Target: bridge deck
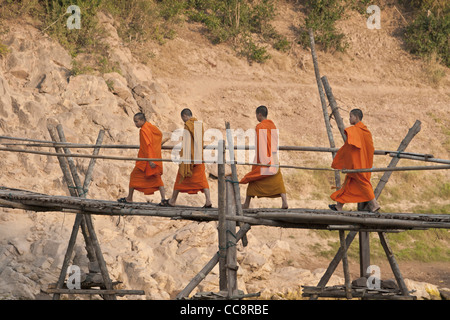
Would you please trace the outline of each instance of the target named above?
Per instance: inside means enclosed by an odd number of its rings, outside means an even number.
[[[282,209],[266,208],[243,209],[243,216],[226,217],[231,220],[248,223],[252,225],[264,225],[291,228],[324,229],[335,229],[369,231],[379,231],[438,228],[450,228],[450,214],[414,213],[372,213],[364,211],[345,211],[339,212],[328,210],[301,208]],[[188,206],[161,207],[153,203],[119,203],[115,201],[79,198],[75,197],[43,194],[19,189],[0,187],[0,207],[14,208],[34,211],[38,212],[45,211],[68,212],[103,215],[138,216],[154,216],[201,221],[218,221],[218,208],[204,208]]]

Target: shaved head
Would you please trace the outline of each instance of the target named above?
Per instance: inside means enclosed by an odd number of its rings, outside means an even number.
[[[146,121],[146,118],[144,113],[140,112],[138,114],[137,112],[134,116],[135,119],[142,120]]]
[[[358,118],[360,120],[364,119],[363,118],[363,114],[362,110],[358,109],[352,109],[350,112],[350,114],[352,114]]]
[[[259,106],[256,110],[256,114],[260,114],[265,118],[267,118],[268,112],[268,110],[266,106],[260,105],[262,106]]]
[[[192,115],[193,115],[191,110],[187,108],[183,109],[181,112],[181,116],[185,116],[192,117]]]

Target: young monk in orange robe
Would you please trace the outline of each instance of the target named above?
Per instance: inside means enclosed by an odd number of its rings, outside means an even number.
[[[146,195],[152,195],[155,191],[159,190],[161,195],[161,201],[160,205],[166,205],[168,200],[165,199],[165,193],[164,184],[161,178],[163,171],[163,165],[161,161],[137,161],[134,170],[130,173],[129,192],[128,197],[118,199],[119,202],[132,202],[134,190],[138,190]],[[157,127],[146,121],[145,115],[142,113],[137,113],[134,117],[134,122],[136,127],[140,128],[139,136],[140,138],[140,146],[138,154],[138,158],[150,158],[161,159],[161,151],[162,133]]]
[[[206,176],[204,163],[195,163],[195,160],[203,160],[203,132],[204,134],[203,124],[193,117],[191,110],[186,108],[182,110],[181,117],[184,123],[185,134],[183,136],[183,146],[180,153],[181,159],[187,159],[188,161],[180,163],[176,179],[172,196],[168,203],[170,206],[174,206],[179,193],[181,192],[191,194],[196,194],[199,192],[205,193],[205,203],[204,208],[208,208],[212,207],[209,186]]]
[[[363,115],[361,109],[353,109],[350,113],[350,123],[352,126],[345,129],[347,138],[344,144],[337,152],[331,166],[335,169],[355,169],[372,168],[373,162],[374,149],[372,135],[365,125],[361,122]],[[361,172],[359,173],[348,173],[341,188],[332,194],[331,198],[337,202],[337,204],[328,206],[333,210],[341,211],[345,203],[352,203],[369,202],[369,207],[370,211],[374,212],[380,209],[374,194],[373,188],[370,182],[371,172]]]
[[[251,170],[238,182],[242,184],[249,184],[247,190],[245,203],[241,206],[244,208],[249,208],[251,198],[256,197],[268,197],[273,198],[278,197],[282,197],[282,208],[287,209],[288,207],[285,188],[282,175],[280,169],[275,167],[266,167],[253,165]],[[278,136],[277,129],[273,121],[267,119],[268,111],[267,107],[263,106],[259,106],[256,110],[256,119],[260,122],[256,127],[256,163],[261,164],[278,164],[277,160]]]

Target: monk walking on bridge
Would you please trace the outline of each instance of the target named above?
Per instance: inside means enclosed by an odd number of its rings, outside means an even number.
[[[134,170],[130,173],[129,192],[127,197],[118,199],[119,202],[125,203],[133,201],[134,190],[138,190],[146,195],[152,195],[155,191],[159,190],[161,197],[161,201],[160,205],[166,205],[168,201],[165,197],[165,191],[164,184],[161,178],[163,171],[163,165],[161,161],[137,161]],[[138,154],[138,158],[148,158],[161,159],[162,132],[157,127],[146,121],[146,116],[140,112],[135,114],[133,119],[137,128],[140,128],[139,134],[140,142],[140,146]]]
[[[174,206],[176,202],[179,193],[182,192],[190,194],[196,194],[199,192],[205,193],[205,203],[204,208],[211,208],[212,206],[209,187],[205,172],[205,164],[202,163],[203,157],[203,136],[204,132],[203,123],[197,120],[193,115],[191,110],[186,108],[181,111],[181,118],[184,123],[183,145],[180,154],[182,162],[180,162],[172,196],[168,203],[169,206]]]
[[[280,169],[276,167],[269,167],[253,165],[252,170],[243,177],[239,183],[244,184],[249,184],[247,190],[245,203],[241,206],[244,208],[249,208],[251,198],[256,197],[268,197],[270,198],[281,197],[282,201],[282,208],[287,210],[288,206],[285,187]],[[268,110],[266,106],[259,106],[256,110],[256,119],[260,122],[256,127],[256,143],[255,147],[256,155],[256,163],[263,164],[278,165],[278,131],[273,121],[267,119],[268,114]]]
[[[335,156],[331,166],[335,169],[359,169],[372,168],[373,162],[374,149],[372,136],[370,132],[362,122],[363,114],[360,109],[354,109],[350,111],[350,123],[352,126],[348,127],[345,131],[347,138],[343,146],[338,151]],[[341,188],[331,195],[331,199],[335,200],[337,204],[329,205],[330,209],[341,212],[345,203],[355,203],[368,202],[370,212],[374,212],[380,209],[374,194],[373,188],[370,182],[371,172],[359,172],[357,173],[347,173],[345,180]]]

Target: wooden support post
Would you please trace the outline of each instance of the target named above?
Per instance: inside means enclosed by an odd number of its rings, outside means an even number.
[[[323,76],[321,79],[333,114],[337,125],[341,134],[342,138],[345,143],[347,137],[345,133],[345,126],[343,120],[341,116],[335,99],[330,85],[326,76]],[[370,233],[366,232],[359,232],[359,242],[360,264],[360,276],[364,277],[367,269],[370,265]],[[366,203],[358,203],[358,211],[364,211]]]
[[[345,133],[345,126],[343,120],[341,116],[335,99],[330,85],[326,76],[323,76],[321,79],[331,108],[337,125],[341,134],[342,138],[345,143],[347,137]],[[359,242],[360,264],[360,276],[364,277],[367,269],[370,265],[370,232],[359,232]],[[358,211],[364,211],[366,203],[358,203]]]
[[[96,158],[91,158],[85,177],[85,179],[83,185],[84,195],[86,196],[89,189],[89,186],[91,182],[93,174],[93,170],[96,162]],[[105,132],[104,130],[100,130],[98,136],[96,143],[96,145],[101,146],[102,144]],[[101,148],[97,147],[98,148],[94,148],[93,155],[98,155]]]
[[[67,162],[75,185],[76,191],[70,194],[74,193],[76,197],[86,198],[85,193],[82,187],[81,181],[76,168],[74,161],[72,157],[66,157]],[[96,264],[96,260],[95,253],[92,243],[91,237],[87,227],[86,226],[86,217],[83,215],[81,223],[81,230],[86,243],[86,249],[88,258],[90,262]],[[67,143],[65,135],[61,124],[58,124],[56,128],[59,138],[60,142]],[[58,142],[58,140],[54,131],[54,127],[49,129],[49,131],[53,141]],[[62,148],[62,149],[67,156],[71,154],[70,148]],[[61,152],[61,148],[55,148],[56,152]]]
[[[76,166],[72,157],[66,157],[67,161],[68,162],[70,171],[72,175],[73,181],[75,184],[76,189],[77,193],[77,196],[85,198],[84,197],[84,192],[81,188],[82,184],[76,168]],[[59,136],[60,142],[67,143],[63,129],[61,124],[58,124],[56,128]],[[69,148],[62,148],[65,154],[69,155],[72,153],[71,152]]]
[[[66,251],[65,255],[61,269],[61,272],[57,282],[56,289],[62,289],[64,284],[65,279],[71,258],[72,253],[75,245],[76,239],[83,215],[81,214],[77,214],[75,220],[69,241],[68,247]],[[60,293],[55,293],[53,296],[53,300],[59,300],[60,298]]]
[[[345,133],[345,126],[342,118],[339,112],[338,107],[333,94],[332,91],[331,87],[326,76],[324,76],[321,78],[326,95],[331,107],[332,111],[332,115],[334,115],[335,120],[340,132],[344,142],[346,141],[347,137]]]
[[[362,277],[366,276],[367,269],[370,265],[370,251],[369,234],[365,232],[359,232],[360,254],[360,276]],[[409,130],[407,134],[398,147],[397,151],[402,152],[406,149],[410,142],[421,129],[421,123],[418,119],[414,124]],[[374,191],[375,197],[377,200],[389,179],[393,171],[386,171],[381,178],[376,187]],[[368,210],[368,202],[358,203],[358,211],[363,211]],[[397,164],[401,158],[393,158],[389,164],[387,168],[394,168]]]
[[[333,274],[341,260],[343,256],[343,251],[340,247],[339,249],[332,261],[330,263],[327,269],[322,277],[319,282],[317,286],[318,287],[324,288]],[[347,247],[348,249],[350,245],[354,239],[357,233],[356,231],[350,231],[347,236],[345,242],[346,249]],[[317,295],[315,295],[310,297],[310,300],[315,300],[317,299]]]
[[[236,236],[236,221],[228,220],[226,221],[227,243],[226,241],[227,250],[227,257],[226,261],[227,271],[227,281],[228,297],[238,296],[237,281],[237,269],[238,269],[236,253],[236,243],[237,245]],[[234,192],[233,183],[231,179],[227,179],[226,186],[226,201],[227,205],[226,210],[226,215],[231,217],[236,215],[236,204]],[[229,175],[228,178],[232,178]]]
[[[351,290],[352,290],[351,286],[351,282],[349,268],[347,254],[347,249],[345,237],[345,231],[343,230],[339,230],[340,246],[340,248],[343,254],[342,259],[343,267],[345,282],[345,286],[346,298],[348,299],[352,299],[352,295]]]
[[[68,247],[66,251],[62,266],[60,275],[57,284],[57,289],[62,289],[64,284],[65,279],[73,251],[73,250],[80,225],[85,221],[85,217],[81,214],[77,214],[75,220],[71,235],[69,241]],[[77,197],[78,195],[73,184],[68,165],[64,157],[57,157],[63,174],[64,179],[68,187],[69,192],[72,197]],[[54,126],[48,124],[48,130],[51,137],[54,142],[58,142],[58,138]],[[61,294],[57,293],[53,295],[53,300],[59,300]],[[55,151],[58,153],[62,153],[61,148],[55,147]]]
[[[398,147],[397,152],[403,152],[407,147],[411,141],[415,136],[415,135],[419,133],[421,129],[421,123],[418,119],[414,124],[409,130],[407,134]],[[374,192],[377,200],[381,193],[389,179],[393,171],[386,171],[381,178]],[[395,167],[400,160],[400,158],[394,157],[389,164],[387,168],[391,168]]]
[[[85,217],[87,227],[91,236],[92,243],[95,251],[96,256],[101,272],[105,288],[108,290],[113,290],[112,282],[109,275],[106,264],[96,235],[92,221],[92,218],[90,214],[86,214]],[[110,300],[116,300],[116,296],[113,294],[105,294],[105,299]]]
[[[235,198],[237,215],[239,216],[243,216],[243,212],[240,194],[240,189],[238,181],[237,171],[237,167],[235,162],[234,151],[234,144],[233,139],[230,128],[230,123],[226,121],[226,132],[227,136],[228,148],[230,156],[230,163],[232,174],[233,186]],[[247,238],[245,235],[242,240],[243,247],[247,246],[248,242]],[[238,225],[240,226],[240,222]]]
[[[176,299],[182,299],[188,297],[189,295],[198,285],[215,266],[219,261],[219,251],[213,257],[201,270],[189,283],[177,296]],[[248,223],[244,223],[239,230],[236,235],[236,242],[242,239],[251,228],[251,227]]]
[[[370,265],[370,233],[361,231],[359,233],[359,246],[360,268],[360,277],[365,277],[367,272],[367,269]],[[362,203],[358,203],[357,211],[367,211],[366,206],[366,202]]]
[[[226,291],[227,287],[227,283],[226,254],[226,216],[226,196],[225,173],[225,149],[224,140],[220,140],[218,150],[218,235],[219,257],[219,285],[220,291]]]
[[[313,31],[312,29],[309,29],[309,35],[311,48],[311,52],[314,66],[315,73],[321,104],[328,137],[329,142],[331,148],[335,148],[335,145],[330,123],[327,109],[327,105],[323,88],[320,78],[320,74],[317,55],[315,49],[315,45]],[[340,188],[341,185],[340,180],[340,173],[336,170],[335,177],[336,187]],[[334,160],[334,158],[336,153],[332,151],[332,156]]]
[[[64,180],[68,186],[69,194],[74,197],[78,196],[74,185],[72,179],[68,165],[65,159],[65,157],[60,157],[58,156],[57,158],[59,162],[63,175]],[[48,130],[51,137],[54,142],[58,142],[58,137],[54,126],[50,125],[47,126]],[[63,153],[62,149],[58,147],[55,147],[55,151],[58,153]]]
[[[385,233],[383,232],[378,232],[381,244],[385,252],[397,282],[401,291],[403,296],[409,296],[409,292],[400,271],[400,269],[395,258],[393,253],[389,245],[389,243]]]
[[[57,283],[57,289],[62,289],[67,270],[75,243],[78,230],[80,226],[86,243],[86,249],[88,253],[88,257],[91,262],[98,262],[104,282],[105,289],[113,290],[112,284],[106,266],[95,232],[92,221],[91,215],[77,214],[68,247],[65,256],[59,279]],[[75,197],[79,196],[85,198],[85,193],[80,191],[82,189],[81,181],[77,173],[76,167],[71,157],[67,157],[72,176],[76,184],[77,193],[74,189],[67,165],[62,156],[57,158],[61,158],[60,165],[69,188],[70,194]],[[54,126],[49,125],[48,129],[53,141],[58,142]],[[57,129],[61,142],[66,142],[64,133],[61,124],[57,128]],[[115,300],[117,296],[113,295],[105,294],[105,299],[110,299]],[[56,293],[53,298],[55,300],[60,298],[60,294]],[[66,154],[70,154],[70,150],[66,147],[64,150]],[[61,153],[61,148],[54,148],[57,152]]]

